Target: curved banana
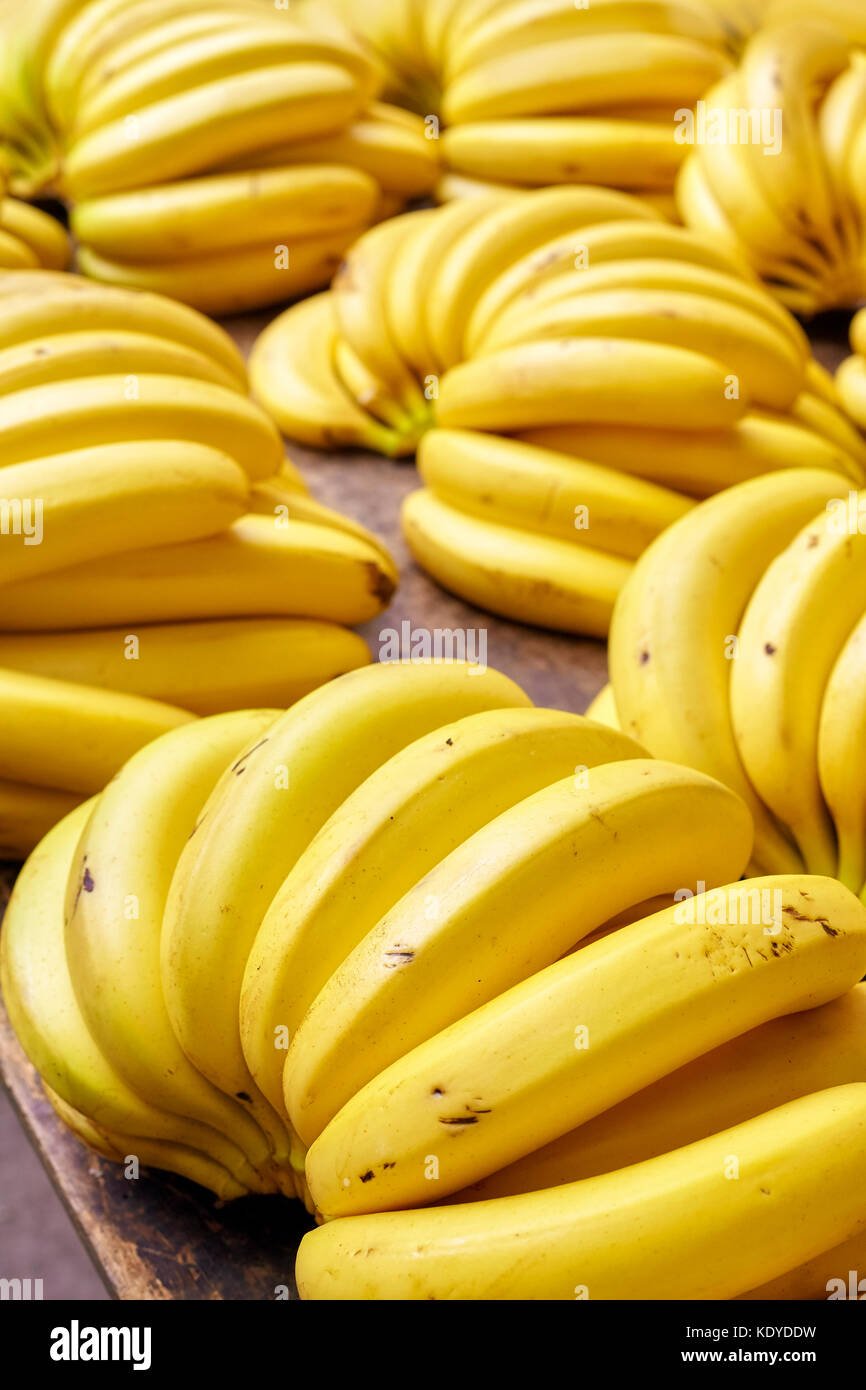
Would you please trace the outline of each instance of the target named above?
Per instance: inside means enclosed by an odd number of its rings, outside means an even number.
[[[249,513],[217,536],[109,556],[4,587],[0,631],[42,631],[196,619],[275,616],[304,617],[355,625],[377,616],[388,604],[396,586],[398,575],[381,548],[335,529],[299,521],[280,528],[271,517]]]
[[[306,1177],[313,1200],[326,1218],[424,1204],[459,1190],[583,1123],[676,1068],[773,1018],[831,1001],[854,986],[866,968],[866,907],[836,880],[796,875],[752,880],[711,891],[623,928],[521,982],[401,1057],[348,1101],[307,1152]],[[675,1015],[678,1027],[660,1026]]]
[[[748,804],[755,822],[755,861],[764,871],[789,872],[800,866],[797,852],[753,788],[731,717],[730,681],[736,681],[743,656],[737,637],[746,606],[769,564],[817,511],[849,484],[837,475],[802,469],[755,478],[706,501],[659,537],[638,561],[613,616],[609,649],[610,675],[622,728],[657,756],[696,767],[734,789]]]
[[[526,696],[507,677],[460,663],[420,664],[379,664],[348,674],[304,698],[277,722],[240,765],[227,770],[204,809],[193,841],[181,853],[169,896],[162,941],[162,980],[167,1006],[177,1036],[194,1065],[229,1095],[253,1084],[241,1049],[238,1008],[247,959],[261,922],[289,869],[335,810],[368,775],[402,747],[447,721],[476,711],[530,704]]]
[[[503,183],[522,183],[531,187],[575,183],[604,185],[635,192],[671,189],[686,152],[675,140],[674,125],[644,120],[622,119],[605,115],[591,116],[546,115],[507,119],[485,119],[452,126],[442,134],[442,153],[448,167],[461,175]]]
[[[650,1289],[654,1299],[727,1299],[803,1265],[824,1240],[862,1239],[862,1185],[866,1168],[866,1084],[826,1089],[688,1146],[615,1173],[532,1194],[436,1210],[383,1213],[327,1223],[304,1237],[298,1254],[297,1277],[302,1299],[645,1299]]]
[[[277,1046],[280,1037],[293,1038],[309,1006],[369,930],[411,890],[461,844],[512,805],[560,778],[608,761],[643,756],[639,745],[609,730],[601,730],[572,714],[518,707],[469,715],[408,745],[373,772],[337,810],[289,872],[266,913],[247,961],[241,1003],[241,1035],[246,1057],[256,1081],[274,1105],[282,1109],[285,1051]]]
[[[0,233],[20,243],[32,256],[36,264],[49,270],[62,271],[68,266],[71,256],[70,240],[65,230],[57,220],[39,209],[13,198],[0,198]]]
[[[443,587],[476,606],[520,622],[602,637],[607,634],[615,600],[630,574],[631,564],[624,558],[572,542],[473,516],[446,503],[427,488],[409,494],[401,511],[402,533],[412,555]]]
[[[477,517],[578,543],[588,540],[594,548],[629,558],[637,557],[657,534],[687,512],[693,505],[689,499],[656,485],[546,450],[480,432],[434,429],[427,432],[418,444],[417,465],[423,481],[439,499]]]
[[[284,1072],[285,1103],[293,1128],[310,1145],[347,1102],[393,1062],[559,958],[590,932],[631,905],[701,879],[713,889],[742,873],[751,853],[752,825],[745,805],[719,783],[674,765],[631,757],[552,782],[501,812],[434,866],[390,907],[331,974],[294,1032]]]
[[[864,745],[866,734],[866,616],[856,626],[840,652],[824,689],[818,732],[818,767],[821,789],[833,820],[839,852],[837,875],[852,891],[859,892],[866,886],[866,779],[858,752]]]
[[[841,402],[846,411],[862,429],[866,429],[866,360],[863,355],[853,355],[845,360],[839,368],[835,379]],[[859,321],[855,317],[854,324]]]
[[[45,633],[0,634],[0,667],[158,701],[164,701],[201,716],[247,708],[285,708],[328,681],[371,662],[371,654],[363,638],[343,626],[308,619],[250,618],[153,624],[139,630],[134,646],[127,627]]]
[[[738,657],[731,668],[731,720],[740,755],[752,784],[769,807],[792,831],[809,871],[836,873],[838,849],[819,783],[818,748],[821,702],[836,659],[866,609],[866,527],[853,529],[847,523],[848,490],[835,496],[770,565],[747,605],[738,634]],[[862,518],[866,494],[854,494]]]

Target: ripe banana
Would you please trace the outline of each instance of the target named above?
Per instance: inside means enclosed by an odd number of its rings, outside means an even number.
[[[342,626],[303,619],[245,618],[145,626],[140,628],[133,643],[127,627],[46,633],[0,634],[0,667],[31,674],[169,703],[202,716],[239,709],[267,707],[285,708],[328,681],[370,662],[370,652],[363,638]]]
[[[633,759],[613,762],[548,783],[486,823],[425,874],[381,917],[333,972],[295,1030],[284,1073],[285,1105],[294,1128],[309,1146],[353,1095],[412,1049],[552,963],[607,920],[636,903],[702,879],[713,889],[742,873],[752,850],[752,825],[745,804],[718,783],[676,765]]]
[[[416,461],[423,481],[440,500],[477,517],[574,542],[590,541],[594,548],[629,558],[637,557],[657,534],[688,511],[693,504],[687,498],[647,482],[546,450],[478,432],[432,429],[421,438]]]
[[[453,126],[442,134],[442,154],[447,166],[459,174],[504,183],[521,183],[534,187],[574,183],[605,185],[631,191],[671,189],[686,151],[675,141],[673,125],[650,121],[619,119],[606,116],[530,116],[517,119],[486,119]]]
[[[383,425],[354,402],[335,373],[334,359],[337,330],[330,294],[324,293],[300,302],[276,318],[257,339],[250,358],[250,374],[253,393],[284,432],[302,443],[324,449],[347,446],[372,449],[390,457],[413,451],[414,441]]]
[[[755,861],[763,871],[790,872],[799,867],[799,855],[751,786],[731,720],[729,684],[737,679],[743,656],[736,643],[743,613],[765,569],[814,515],[849,485],[838,475],[801,469],[755,478],[708,500],[662,534],[638,560],[612,619],[608,666],[622,728],[657,756],[698,768],[734,789],[748,804],[755,822]]]
[[[406,746],[371,774],[335,812],[290,871],[268,909],[247,961],[241,1003],[241,1035],[246,1057],[257,1083],[276,1107],[283,1108],[283,1064],[287,1053],[278,1046],[281,1035],[293,1039],[308,1007],[363,938],[411,890],[415,890],[449,854],[504,811],[548,784],[609,761],[642,756],[640,746],[610,730],[601,730],[572,714],[518,707],[473,714],[437,730]]]
[[[451,1201],[476,1201],[534,1191],[615,1171],[694,1142],[824,1088],[866,1081],[866,987],[862,984],[828,1004],[772,1020],[687,1064],[569,1133],[458,1194]]]
[[[266,478],[279,469],[283,448],[276,428],[266,416],[238,392],[216,384],[172,375],[129,373],[125,375],[102,375],[78,380],[51,382],[0,397],[0,445],[5,463],[21,463],[57,452],[58,441],[71,451],[111,443],[172,438],[207,445],[227,453],[254,479]]]
[[[473,516],[446,503],[427,488],[411,493],[403,504],[401,519],[404,539],[415,560],[445,588],[481,608],[521,622],[602,637],[607,633],[615,599],[628,578],[632,565],[622,557],[560,539]]]
[[[866,886],[866,779],[858,750],[863,748],[866,735],[866,617],[856,626],[840,652],[824,689],[818,732],[818,766],[821,789],[834,823],[839,853],[837,876],[853,891],[860,893]]]
[[[406,1054],[358,1092],[324,1130],[307,1154],[306,1177],[313,1200],[326,1218],[423,1204],[452,1193],[560,1136],[685,1063],[771,1019],[829,1002],[853,987],[866,970],[866,907],[836,880],[796,875],[734,883],[625,927],[531,976]],[[677,1017],[675,1029],[661,1023]]]
[[[57,220],[40,210],[16,199],[0,197],[0,235],[16,243],[27,253],[31,263],[50,270],[63,271],[69,263],[71,252],[70,241],[65,230]]]
[[[0,780],[0,860],[23,861],[53,826],[81,803],[82,795],[54,788],[37,787],[27,783]]]
[[[835,379],[842,405],[855,422],[862,428],[866,429],[866,362],[863,355],[855,355],[846,359],[839,368]]]
[[[767,805],[791,830],[810,872],[835,873],[838,864],[834,830],[822,797],[818,768],[819,723],[822,698],[837,657],[866,609],[866,530],[853,530],[838,516],[847,500],[847,491],[834,497],[770,565],[749,601],[739,629],[738,654],[730,676],[731,719],[740,754],[750,780]],[[866,494],[857,496],[862,517]]]
[[[193,841],[181,853],[169,896],[162,938],[162,983],[167,1006],[177,1037],[194,1066],[230,1095],[251,1085],[238,1031],[238,1009],[246,961],[266,911],[293,864],[335,810],[375,768],[407,744],[448,721],[476,711],[527,705],[530,701],[511,681],[495,672],[448,662],[441,664],[380,664],[350,673],[305,697],[277,722],[244,761],[224,774],[204,809]]]
[[[236,378],[221,365],[198,351],[156,336],[122,331],[103,332],[69,331],[19,344],[0,350],[0,395],[5,396],[29,387],[76,380],[99,375],[134,376],[140,373],[171,375],[216,384],[234,391],[238,390]]]
[[[511,1198],[429,1211],[383,1213],[329,1223],[306,1235],[300,1246],[296,1272],[302,1299],[607,1299],[626,1300],[729,1299],[811,1260],[827,1240],[863,1239],[862,1185],[866,1171],[866,1084],[826,1089],[683,1148],[620,1171],[562,1187]]]
[[[299,521],[280,528],[273,518],[250,513],[217,536],[106,557],[5,586],[0,631],[48,631],[197,619],[274,616],[303,617],[356,625],[377,616],[387,605],[397,583],[397,573],[380,548],[334,529]]]
[[[168,892],[178,856],[196,830],[201,809],[223,767],[265,735],[277,711],[238,711],[197,722],[155,741],[131,759],[98,800],[76,848],[66,890],[65,939],[70,976],[88,1026],[98,1046],[132,1088],[166,1110],[208,1124],[233,1137],[257,1169],[267,1172],[272,1147],[278,1160],[285,1155],[285,1138],[279,1121],[260,1097],[238,1096],[232,1102],[189,1064],[173,1033],[163,999],[160,975],[160,942]]]

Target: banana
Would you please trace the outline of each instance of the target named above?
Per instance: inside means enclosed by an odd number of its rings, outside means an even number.
[[[0,860],[23,861],[42,840],[55,824],[77,808],[82,800],[82,795],[55,788],[36,787],[29,783],[0,780]]]
[[[863,356],[854,355],[846,359],[839,368],[835,379],[841,402],[844,408],[851,417],[862,429],[866,429],[866,361]]]
[[[86,323],[88,332],[127,331],[163,338],[197,351],[228,370],[240,389],[246,390],[246,371],[239,351],[227,333],[202,315],[169,299],[133,291],[98,286],[76,276],[51,272],[29,272],[25,277],[19,273],[0,275],[0,349],[76,330]]]
[[[229,455],[253,479],[264,479],[278,470],[284,453],[277,429],[263,412],[233,389],[210,382],[173,375],[131,372],[124,375],[107,374],[70,381],[57,380],[0,397],[0,448],[4,464],[22,463],[57,453],[59,443],[71,451],[112,443],[166,439],[175,439],[205,445]]]
[[[857,1084],[818,1092],[697,1143],[621,1171],[542,1192],[439,1210],[384,1213],[326,1224],[303,1237],[295,1270],[302,1299],[599,1299],[636,1300],[729,1299],[802,1264],[828,1242],[863,1237],[862,1186],[866,1165],[866,1085]]]
[[[606,185],[631,191],[672,189],[686,150],[676,142],[673,124],[598,116],[562,116],[556,115],[475,121],[450,127],[442,135],[442,155],[448,167],[460,174],[502,183],[521,182],[536,188],[561,183]]]
[[[459,1190],[583,1123],[676,1068],[771,1019],[829,1002],[853,987],[866,969],[866,907],[836,880],[796,875],[748,880],[674,906],[625,927],[513,986],[394,1062],[348,1101],[307,1152],[306,1177],[313,1200],[326,1218],[421,1205]]]
[[[700,879],[714,889],[743,871],[751,853],[752,825],[744,804],[718,783],[674,765],[633,758],[593,768],[583,781],[574,775],[551,783],[501,812],[427,872],[382,916],[331,974],[295,1030],[283,1073],[286,1110],[303,1142],[310,1145],[354,1094],[414,1048],[558,959],[579,940],[626,907]]]
[[[501,203],[502,197],[494,193],[470,199],[459,199],[452,206],[424,219],[417,219],[407,228],[383,287],[386,317],[391,336],[404,361],[423,379],[440,371],[443,365],[436,357],[427,336],[427,307],[431,289],[443,257],[481,217]]]
[[[99,792],[133,753],[158,736],[192,720],[192,715],[182,709],[142,697],[0,668],[0,707],[3,715],[4,739],[0,754],[0,778],[87,795]]]
[[[521,345],[549,339],[590,338],[656,343],[702,353],[736,376],[746,398],[760,407],[788,411],[803,385],[804,360],[787,335],[759,315],[726,300],[687,290],[629,288],[592,291],[579,288],[574,294],[531,308],[521,304],[494,324],[476,357],[485,358]]]
[[[309,618],[355,625],[372,619],[386,607],[397,585],[397,571],[380,548],[334,529],[299,521],[281,529],[268,517],[249,513],[217,536],[112,555],[4,587],[0,631],[39,631],[198,619],[277,616]]]
[[[68,235],[59,222],[39,209],[9,197],[0,199],[0,232],[21,242],[35,258],[36,264],[50,270],[62,271],[66,269],[71,256],[71,248]]]
[[[201,808],[224,766],[265,734],[277,711],[239,711],[198,722],[156,741],[131,758],[98,801],[76,847],[66,893],[65,938],[70,975],[87,1024],[97,1044],[132,1088],[164,1109],[209,1125],[234,1137],[257,1169],[267,1170],[271,1146],[279,1159],[285,1148],[280,1123],[261,1100],[244,1095],[231,1101],[190,1065],[175,1038],[163,1000],[160,976],[160,941],[169,886],[179,854],[196,829]]]
[[[513,440],[467,431],[432,429],[422,436],[416,461],[424,484],[440,499],[459,510],[484,519],[574,542],[589,541],[595,549],[635,559],[659,533],[694,506],[688,498],[654,485],[547,450],[537,449]]]
[[[552,782],[607,761],[643,756],[639,744],[570,714],[520,707],[468,715],[411,743],[383,764],[337,809],[288,874],[265,915],[247,961],[241,1003],[241,1036],[247,1061],[258,1085],[278,1109],[282,1110],[285,1051],[276,1046],[281,1032],[293,1039],[308,1007],[376,923],[434,870],[456,848],[507,809]]]
[[[79,242],[103,256],[127,263],[167,262],[222,251],[234,251],[250,245],[287,244],[292,252],[297,240],[316,235],[326,237],[340,227],[356,228],[374,220],[380,189],[368,174],[348,167],[311,165],[200,177],[153,188],[144,188],[79,203],[71,213],[71,226]]]
[[[737,1296],[739,1300],[777,1301],[782,1300],[811,1301],[824,1300],[834,1297],[851,1297],[851,1270],[859,1272],[863,1267],[866,1254],[866,1233],[859,1231],[856,1235],[762,1285],[748,1292]],[[858,1296],[862,1297],[862,1281],[855,1275]]]
[[[243,72],[164,98],[86,133],[69,147],[63,167],[63,192],[74,201],[190,176],[286,139],[324,136],[338,131],[358,114],[364,101],[352,76],[335,63],[299,62]]]
[[[598,337],[552,339],[519,344],[451,368],[442,379],[436,409],[436,422],[443,427],[479,429],[503,432],[566,424],[618,424],[625,417],[635,427],[682,429],[729,429],[741,418],[747,406],[721,364],[704,353],[665,343]]]
[[[20,581],[106,555],[114,555],[145,546],[193,540],[221,532],[247,510],[249,481],[237,464],[218,450],[192,443],[156,440],[102,445],[39,458],[4,468],[0,485],[14,521],[14,499],[22,507],[20,535],[11,529],[0,544],[0,582]],[[8,354],[0,352],[0,364]]]
[[[605,725],[613,729],[619,730],[621,726],[616,708],[612,684],[607,683],[599,692],[588,706],[585,712],[585,717]]]
[[[447,124],[506,119],[510,117],[552,115],[607,106],[626,96],[633,103],[671,102],[676,106],[692,106],[730,66],[724,55],[707,44],[679,35],[625,32],[582,36],[576,33],[557,41],[543,41],[480,63],[448,84],[443,96],[442,113]]]
[[[866,727],[866,619],[861,619],[842,648],[824,689],[818,732],[818,768],[822,792],[833,819],[839,850],[837,875],[852,891],[860,892],[866,884],[866,788],[861,761],[854,751],[862,748]]]
[[[427,488],[409,494],[402,507],[401,520],[404,539],[413,557],[444,588],[482,609],[525,623],[599,637],[607,635],[614,603],[632,568],[627,560],[590,547],[476,517],[446,503]]]
[[[863,232],[862,219],[856,203],[856,184],[849,178],[849,160],[858,133],[866,119],[866,66],[862,53],[855,51],[850,54],[850,64],[829,86],[817,113],[817,132],[822,156],[833,190],[833,196],[842,220],[846,251],[854,259],[860,254]]]
[[[131,1089],[98,1047],[86,1023],[71,980],[64,942],[63,903],[71,864],[81,834],[93,810],[94,802],[84,803],[49,830],[19,875],[5,915],[0,947],[0,975],[4,1001],[17,1038],[46,1085],[96,1126],[105,1126],[142,1139],[178,1143],[206,1154],[212,1161],[225,1167],[244,1187],[258,1183],[255,1171],[239,1148],[223,1134],[188,1117],[163,1111]]]
[[[250,496],[250,511],[270,517],[275,527],[282,530],[295,521],[303,521],[348,535],[377,550],[388,568],[393,566],[393,561],[384,542],[359,522],[320,503],[309,494],[302,477],[286,458],[280,473],[254,486]]]
[[[364,229],[364,224],[341,228],[327,235],[307,237],[293,242],[291,246],[271,242],[147,265],[114,261],[85,246],[78,249],[78,264],[82,272],[94,279],[112,285],[147,290],[177,299],[204,313],[221,316],[269,306],[320,288],[329,282],[347,250]]]
[[[264,329],[256,341],[250,357],[250,378],[254,394],[285,434],[302,443],[326,450],[346,446],[370,449],[390,457],[413,451],[414,440],[384,426],[352,399],[335,372],[335,345],[338,333],[330,294],[324,292],[289,308]]]
[[[194,841],[181,853],[169,895],[162,940],[162,986],[173,1026],[186,1055],[208,1078],[232,1095],[253,1085],[239,1040],[238,1009],[247,959],[261,922],[288,871],[337,807],[377,768],[401,748],[449,720],[482,710],[528,705],[530,700],[511,681],[491,670],[476,671],[463,663],[419,664],[376,665],[348,674],[304,698],[281,718],[239,767],[230,768],[217,785],[200,818]]]
[[[772,1020],[687,1064],[569,1133],[453,1197],[454,1201],[475,1201],[539,1190],[615,1171],[697,1141],[814,1092],[830,1087],[863,1082],[866,1076],[866,986],[860,985],[824,1006]]]
[[[406,200],[427,196],[432,192],[440,172],[438,142],[426,136],[424,123],[418,116],[409,116],[409,124],[389,119],[388,113],[395,109],[379,103],[373,103],[355,120],[335,134],[311,140],[300,140],[254,152],[241,161],[245,167],[259,168],[285,164],[348,165],[375,179],[385,193]]]
[[[0,267],[23,270],[34,269],[38,264],[37,255],[24,242],[0,228]]]
[[[848,504],[848,491],[831,500],[770,565],[749,601],[739,629],[738,656],[730,674],[731,719],[741,758],[751,781],[770,809],[791,829],[810,872],[837,872],[836,836],[824,802],[819,781],[818,748],[821,702],[837,657],[866,609],[866,528],[853,530],[839,515]],[[857,496],[862,517],[866,493]]]
[[[47,1099],[65,1126],[85,1145],[109,1160],[127,1165],[132,1157],[143,1165],[173,1172],[211,1190],[222,1202],[248,1195],[249,1190],[241,1184],[225,1169],[202,1153],[186,1146],[168,1141],[134,1137],[97,1125],[72,1107],[48,1086],[43,1086]]]
[[[331,298],[338,331],[346,340],[370,372],[383,382],[412,418],[425,419],[429,413],[429,407],[410,367],[404,359],[391,335],[387,319],[385,287],[405,238],[418,226],[436,220],[438,214],[429,210],[422,210],[381,224],[366,232],[348,252],[332,283]]]
[[[528,196],[487,210],[448,250],[431,284],[426,309],[428,338],[442,367],[449,367],[464,359],[464,335],[474,308],[485,291],[511,263],[544,245],[554,236],[575,233],[598,222],[629,219],[655,221],[659,216],[637,199],[610,189],[566,187],[531,192]]]
[[[405,436],[413,434],[414,426],[411,417],[392,393],[388,385],[375,375],[358,355],[347,339],[337,336],[333,345],[333,359],[334,373],[345,390],[363,412],[368,412],[389,428]]]
[[[171,46],[124,69],[78,101],[71,137],[74,141],[98,128],[148,106],[206,84],[282,64],[311,63],[335,64],[348,70],[366,99],[374,94],[376,83],[375,68],[359,50],[311,33],[263,10],[259,21],[251,22],[252,16],[235,27],[177,39]]]
[[[747,604],[768,566],[813,516],[848,483],[837,475],[804,469],[765,475],[718,494],[663,533],[638,561],[613,616],[609,648],[610,677],[623,730],[639,740],[655,756],[695,767],[734,789],[748,804],[755,822],[755,861],[764,871],[789,872],[800,866],[798,854],[752,787],[732,725],[729,683],[736,680],[743,652],[734,645]]]
[[[99,332],[69,330],[0,350],[0,397],[31,387],[101,375],[134,376],[143,373],[182,377],[192,381],[205,381],[233,391],[239,390],[236,377],[213,359],[195,350],[161,337],[125,331]]]
[[[548,282],[564,276],[579,284],[594,283],[621,285],[621,276],[633,274],[636,262],[642,281],[646,275],[667,277],[662,284],[672,283],[676,274],[688,275],[688,267],[702,267],[728,276],[723,283],[713,276],[710,284],[731,294],[730,276],[742,282],[749,272],[745,261],[740,262],[715,241],[707,241],[686,229],[651,220],[634,219],[605,221],[559,235],[506,266],[476,303],[466,329],[465,342],[467,355],[472,356],[499,315],[523,293],[542,295]],[[765,298],[742,283],[736,291],[740,296],[751,295],[750,303],[761,302]],[[708,283],[705,278],[690,276],[691,283]],[[572,272],[580,271],[579,281]]]
[[[642,476],[667,487],[702,498],[764,474],[799,468],[834,472],[858,484],[864,475],[853,457],[822,436],[788,418],[767,412],[750,411],[730,430],[643,429],[612,424],[538,428],[519,432],[518,437],[526,442]]]
[[[370,651],[361,636],[341,626],[304,619],[245,618],[146,626],[139,630],[134,648],[127,627],[80,631],[0,635],[0,667],[66,682],[168,703],[199,715],[219,714],[236,709],[267,707],[285,708],[328,681],[370,662]]]

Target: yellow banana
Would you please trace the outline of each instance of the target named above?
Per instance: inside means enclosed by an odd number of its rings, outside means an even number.
[[[621,725],[616,707],[612,684],[607,683],[599,692],[588,706],[585,712],[585,717],[603,724],[613,729],[620,729]]]
[[[767,805],[792,831],[809,871],[835,873],[838,861],[835,835],[821,792],[818,767],[818,745],[821,702],[836,659],[866,608],[866,528],[851,528],[848,523],[848,491],[835,495],[770,565],[751,597],[740,625],[737,658],[731,669],[731,719],[739,751],[750,780]],[[862,519],[866,494],[854,494]]]
[[[640,558],[618,604],[611,627],[608,666],[622,728],[657,756],[695,767],[729,785],[748,803],[755,822],[755,861],[765,871],[788,872],[799,866],[798,854],[751,786],[731,722],[729,684],[735,678],[743,655],[733,659],[743,613],[766,568],[816,512],[846,484],[839,476],[805,469],[765,475],[720,493],[664,532]]]
[[[326,1218],[428,1203],[474,1182],[579,1125],[692,1059],[771,1019],[829,1002],[853,987],[866,969],[866,907],[836,880],[796,875],[752,880],[711,891],[625,927],[531,976],[401,1057],[348,1101],[307,1152],[306,1177],[313,1200]]]
[[[835,379],[841,402],[848,414],[862,429],[866,429],[866,359],[861,355],[855,355],[846,359],[839,368]]]
[[[279,433],[266,415],[235,390],[210,382],[172,375],[128,373],[124,375],[101,375],[77,380],[50,382],[0,397],[0,449],[3,463],[22,463],[58,452],[58,444],[71,451],[111,443],[166,439],[184,440],[222,450],[254,479],[265,478],[279,469],[283,451]]]
[[[184,620],[257,616],[304,617],[355,625],[372,619],[386,607],[397,584],[397,573],[380,548],[334,529],[299,521],[281,529],[269,517],[248,513],[218,536],[108,556],[4,587],[0,631],[41,631]]]
[[[256,340],[250,359],[250,374],[253,393],[280,427],[289,437],[317,448],[359,447],[371,449],[391,457],[413,451],[414,441],[381,424],[373,415],[360,408],[346,390],[335,372],[335,347],[337,328],[330,294],[322,293],[301,302],[277,317]]]
[[[58,822],[78,807],[83,795],[55,788],[38,787],[28,783],[0,780],[0,860],[24,860]]]
[[[582,938],[630,905],[700,880],[713,889],[742,873],[751,853],[752,825],[745,805],[720,784],[676,765],[635,759],[613,762],[552,782],[503,811],[433,867],[390,908],[334,970],[295,1031],[283,1074],[286,1109],[303,1142],[312,1144],[345,1103],[393,1063],[447,1027],[560,958]]]
[[[304,698],[279,720],[239,767],[228,768],[203,811],[194,840],[181,854],[169,897],[162,942],[162,985],[175,1032],[194,1065],[230,1095],[252,1084],[241,1047],[237,1015],[245,966],[261,921],[290,868],[333,812],[368,775],[402,747],[449,720],[481,710],[527,705],[529,699],[506,677],[460,663],[422,664],[375,665],[349,674]]]
[[[643,756],[638,744],[570,714],[520,707],[468,715],[409,744],[370,775],[334,814],[292,868],[269,907],[247,960],[240,1013],[243,1050],[257,1083],[275,1106],[283,1108],[283,1065],[287,1050],[278,1046],[281,1037],[293,1039],[307,1009],[368,931],[410,891],[426,881],[431,871],[455,849],[508,808],[552,782],[608,761]]]
[[[141,373],[176,376],[215,384],[238,392],[237,378],[223,366],[196,350],[157,336],[124,331],[98,332],[70,329],[70,331],[22,343],[0,350],[0,396],[42,385],[104,375],[133,377]]]
[[[818,732],[818,766],[821,788],[834,823],[839,851],[838,876],[851,890],[859,893],[866,883],[866,780],[858,751],[863,747],[866,734],[866,617],[855,627],[836,660],[824,690]]]
[[[298,1252],[297,1277],[302,1299],[556,1299],[629,1300],[728,1299],[803,1264],[827,1242],[863,1238],[862,1184],[866,1170],[866,1086],[861,1084],[824,1090],[683,1148],[621,1171],[542,1192],[439,1210],[384,1213],[329,1223],[306,1235]]]
[[[9,197],[0,199],[0,233],[19,241],[34,257],[36,264],[50,270],[63,271],[69,263],[71,252],[69,237],[59,222],[39,209]]]
[[[369,663],[371,654],[362,637],[342,626],[303,619],[245,618],[145,626],[139,629],[133,644],[127,627],[45,633],[0,634],[0,667],[111,691],[163,701],[200,715],[220,714],[235,709],[288,706],[331,679]]]
[[[641,553],[654,537],[693,507],[689,499],[650,483],[556,453],[492,435],[467,431],[432,429],[420,440],[417,461],[422,480],[440,500],[474,516],[574,542],[588,541],[594,548],[633,559]]]
[[[445,502],[427,488],[409,494],[402,507],[401,520],[404,538],[415,560],[445,588],[478,607],[520,622],[601,637],[606,636],[615,599],[626,581],[632,566],[624,558],[582,545],[476,517]]]

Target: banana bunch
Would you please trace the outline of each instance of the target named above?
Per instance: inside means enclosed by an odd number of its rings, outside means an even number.
[[[305,0],[304,14],[339,14],[385,68],[385,96],[442,124],[443,179],[438,193],[442,200],[498,185],[521,188],[583,182],[656,194],[667,202],[686,149],[675,139],[674,113],[694,106],[708,88],[728,72],[739,41],[736,17],[704,0],[599,0],[577,6],[573,0],[379,0],[359,7],[355,0]]]
[[[616,722],[658,756],[699,769],[736,790],[749,806],[755,823],[754,866],[758,872],[833,874],[866,901],[866,783],[862,757],[866,707],[866,491],[853,489],[847,476],[803,468],[752,479],[702,503],[649,546],[619,596],[611,627],[609,657]]]
[[[54,822],[103,786],[136,749],[167,730],[204,715],[260,704],[282,708],[329,679],[370,661],[367,644],[348,628],[373,618],[386,605],[397,579],[392,560],[378,541],[358,525],[316,502],[288,460],[275,427],[247,397],[244,362],[224,331],[188,307],[158,296],[101,286],[57,271],[0,271],[0,793],[0,858],[22,858]]]
[[[866,292],[866,30],[860,5],[857,26],[829,6],[761,29],[747,46],[738,69],[725,77],[705,95],[706,130],[696,126],[693,147],[677,178],[677,203],[683,222],[745,259],[785,305],[804,316],[835,307],[853,307]]]
[[[700,499],[750,477],[795,466],[845,472],[856,487],[864,483],[866,444],[841,407],[833,380],[812,358],[804,331],[734,254],[689,230],[669,224],[646,202],[616,190],[589,186],[487,193],[399,216],[368,231],[353,245],[329,291],[290,308],[264,329],[249,364],[254,393],[287,435],[315,448],[358,447],[396,456],[416,451],[424,488],[405,500],[403,529],[413,555],[442,585],[479,606],[521,621],[602,636],[633,562],[651,540]]]
[[[433,187],[439,162],[420,119],[376,101],[381,78],[376,65],[349,33],[319,33],[261,0],[221,0],[205,8],[184,0],[36,0],[9,39],[0,109],[0,147],[4,144],[14,187],[27,196],[49,187],[69,202],[80,270],[97,280],[164,293],[214,315],[243,311],[293,298],[327,283],[348,247],[369,224]]]

